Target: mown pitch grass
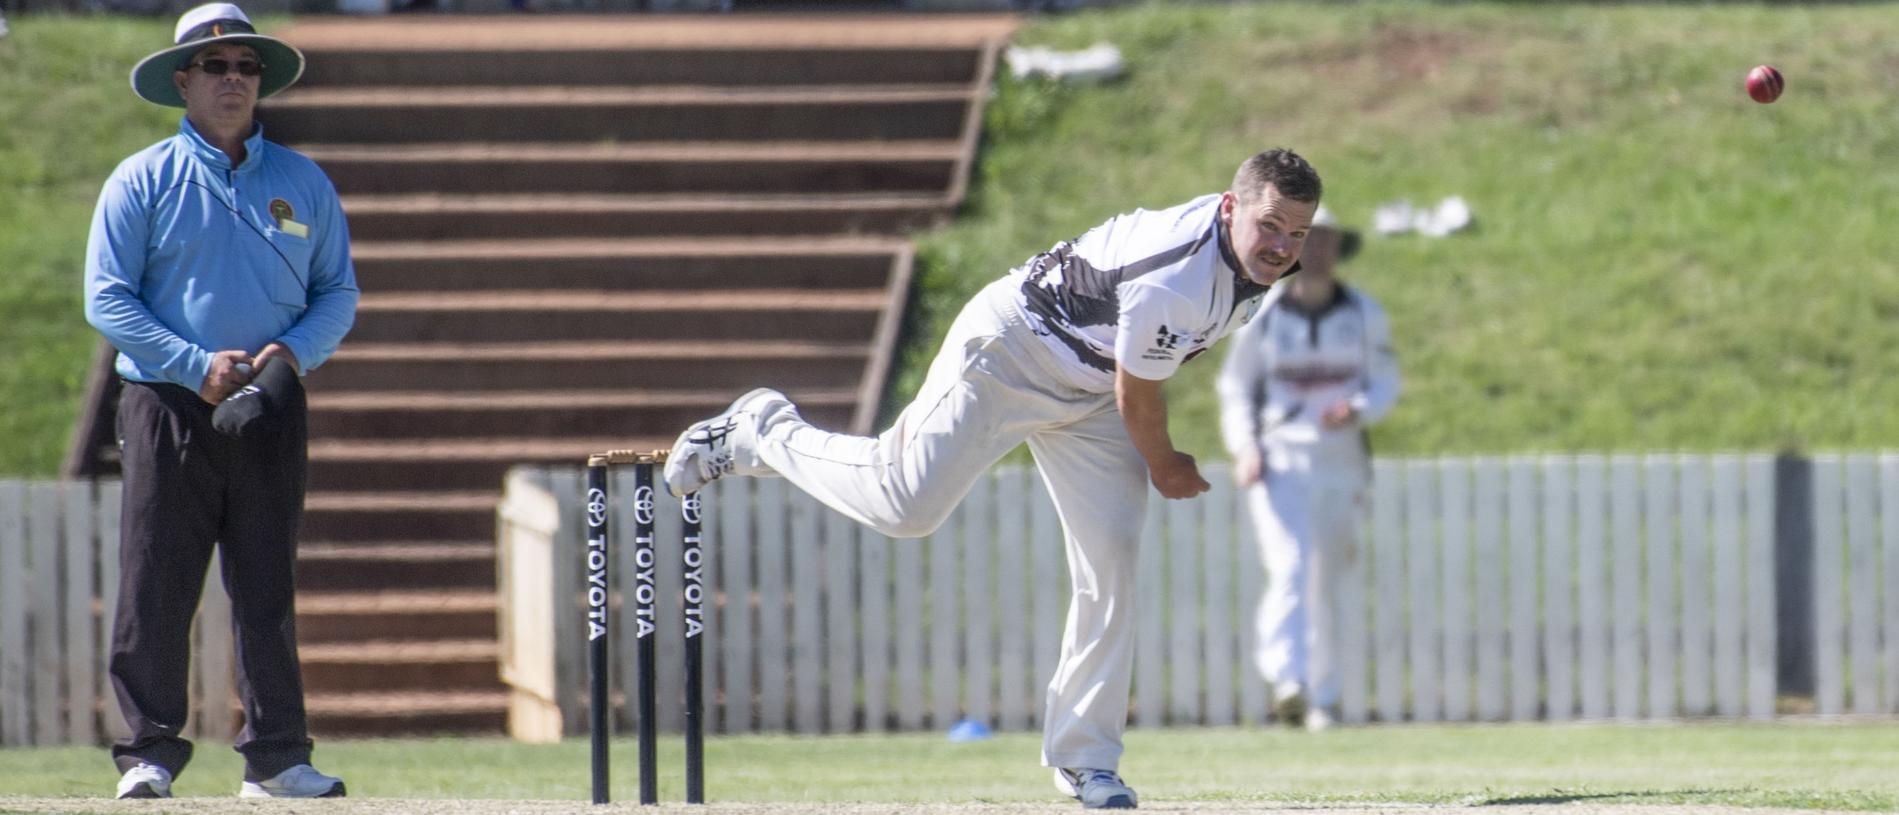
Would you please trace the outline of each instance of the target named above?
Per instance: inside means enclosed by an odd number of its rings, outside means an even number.
[[[1279,729],[1237,728],[1131,731],[1123,771],[1152,809],[1172,804],[1201,809],[1221,802],[1336,807],[1422,804],[1503,806],[1572,803],[1594,806],[1661,805],[1899,811],[1899,774],[1892,771],[1899,730],[1887,721],[1840,724],[1536,725],[1367,727],[1311,735]],[[708,741],[708,797],[714,801],[795,804],[1060,804],[1038,762],[1038,737],[1012,733],[977,743],[950,743],[935,733],[896,736],[722,737]],[[357,798],[553,800],[585,801],[588,795],[587,744],[531,745],[485,740],[326,741],[318,746],[318,765],[346,777]],[[97,797],[110,791],[114,776],[101,749],[0,750],[0,796]],[[232,796],[241,770],[237,757],[222,745],[202,745],[199,757],[174,790],[181,796]],[[636,797],[633,745],[616,742],[613,798],[624,802]],[[678,742],[663,742],[661,795],[676,802],[682,790]]]

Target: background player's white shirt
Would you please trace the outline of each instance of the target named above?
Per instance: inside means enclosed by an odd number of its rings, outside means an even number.
[[[1301,306],[1288,295],[1288,287],[1278,288],[1266,297],[1258,313],[1236,336],[1217,382],[1222,404],[1222,435],[1230,452],[1248,445],[1267,443],[1269,458],[1273,447],[1347,441],[1359,448],[1359,428],[1325,431],[1320,418],[1327,407],[1344,400],[1357,410],[1360,427],[1374,423],[1387,414],[1396,401],[1400,384],[1387,318],[1381,307],[1367,294],[1340,284],[1332,301],[1312,310]]]
[[[1220,195],[1213,194],[1161,211],[1136,210],[1113,218],[1072,241],[1063,241],[1009,273],[1016,282],[1015,305],[1062,363],[1067,385],[1090,393],[1113,392],[1116,365],[1145,380],[1169,379],[1181,365],[1235,330],[1249,318],[1267,289],[1241,277],[1218,218]]]

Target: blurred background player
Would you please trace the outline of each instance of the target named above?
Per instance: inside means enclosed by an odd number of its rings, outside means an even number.
[[[780,475],[835,510],[890,537],[926,536],[945,520],[988,467],[1026,441],[1064,526],[1073,593],[1060,659],[1046,696],[1043,764],[1055,769],[1056,787],[1090,808],[1134,808],[1138,798],[1117,773],[1127,715],[1135,635],[1137,557],[1149,483],[1165,498],[1190,498],[1209,489],[1193,457],[1173,447],[1161,385],[1183,364],[1238,328],[1252,313],[1269,287],[1296,265],[1322,191],[1317,171],[1291,150],[1270,150],[1242,163],[1229,189],[1159,211],[1135,210],[1042,253],[983,289],[957,316],[917,395],[891,428],[875,438],[834,433],[808,425],[782,393],[765,388],[748,393],[717,417],[695,424],[679,437],[665,468],[668,486],[676,495],[691,492],[724,475]]]
[[[1339,688],[1330,643],[1330,586],[1339,567],[1356,556],[1358,526],[1369,481],[1370,455],[1365,428],[1386,416],[1401,388],[1386,316],[1372,297],[1337,280],[1334,267],[1356,252],[1358,235],[1341,229],[1326,210],[1320,208],[1302,255],[1301,270],[1268,293],[1259,314],[1236,334],[1218,380],[1224,441],[1234,460],[1234,478],[1244,491],[1268,579],[1256,617],[1256,665],[1273,690],[1275,717],[1317,731],[1330,726]]]

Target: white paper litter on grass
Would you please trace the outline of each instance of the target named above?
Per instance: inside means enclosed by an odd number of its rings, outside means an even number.
[[[1125,70],[1125,63],[1118,48],[1110,43],[1099,43],[1089,48],[1077,51],[1061,51],[1040,47],[1009,46],[1004,54],[1012,74],[1017,79],[1044,77],[1056,80],[1084,82],[1106,81],[1121,76]]]
[[[1471,209],[1461,197],[1453,196],[1439,202],[1436,208],[1428,213],[1420,213],[1413,226],[1418,233],[1430,237],[1442,237],[1461,230],[1470,224],[1472,217]]]
[[[1416,208],[1409,200],[1400,200],[1378,205],[1373,214],[1373,231],[1380,235],[1394,235],[1414,232],[1427,237],[1443,237],[1468,227],[1474,218],[1468,203],[1460,196],[1452,196],[1444,199],[1432,208]]]
[[[1400,200],[1379,205],[1374,211],[1372,228],[1375,234],[1384,235],[1402,234],[1413,230],[1414,208],[1409,200]]]

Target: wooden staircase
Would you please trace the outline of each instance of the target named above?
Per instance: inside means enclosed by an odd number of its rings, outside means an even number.
[[[310,377],[311,475],[299,568],[299,629],[313,729],[320,735],[503,731],[507,699],[497,673],[494,518],[504,471],[520,463],[581,464],[586,454],[610,447],[665,448],[680,429],[759,383],[783,387],[816,424],[870,432],[909,287],[909,230],[943,221],[961,199],[996,51],[1015,23],[1003,16],[734,16],[714,17],[421,18],[306,22],[282,32],[309,57],[303,82],[259,108],[268,136],[315,158],[335,182],[349,216],[362,299],[355,326],[334,359]],[[79,438],[94,472],[110,468],[110,388],[101,385]]]

